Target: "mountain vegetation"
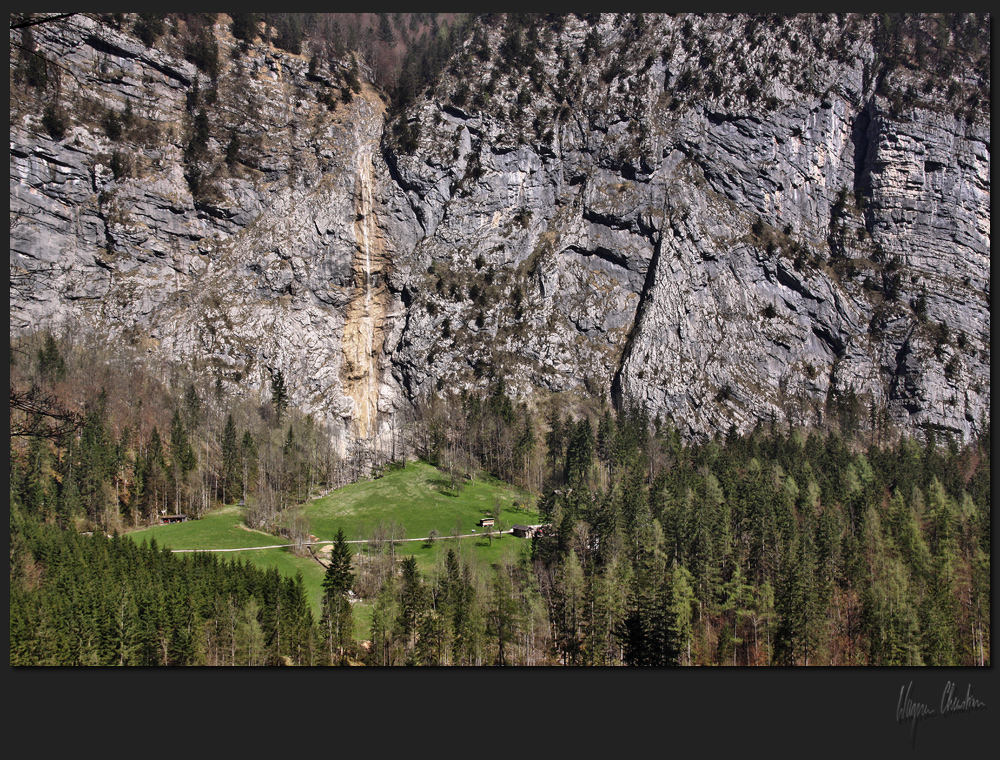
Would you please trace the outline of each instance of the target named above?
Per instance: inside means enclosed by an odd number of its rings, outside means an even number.
[[[326,575],[322,618],[314,619],[298,579],[203,554],[186,556],[121,539],[121,532],[183,509],[196,518],[217,504],[244,498],[248,524],[289,536],[291,508],[323,488],[378,474],[364,458],[343,462],[292,407],[280,425],[272,403],[255,407],[190,383],[179,368],[164,378],[132,357],[108,355],[93,345],[71,345],[45,334],[12,347],[11,476],[11,664],[340,664],[791,665],[988,665],[990,661],[990,435],[969,444],[904,438],[884,443],[842,429],[783,429],[765,422],[746,436],[735,431],[693,445],[639,405],[534,416],[496,384],[490,394],[423,410],[399,445],[460,478],[484,470],[535,490],[545,529],[492,568],[470,563],[443,540],[439,565],[422,574],[411,556],[373,576],[339,531]],[[351,596],[363,593],[373,608],[368,643],[354,640]],[[22,403],[26,397],[46,400],[45,408]],[[13,388],[32,388],[15,403]],[[393,551],[391,539],[376,551]]]

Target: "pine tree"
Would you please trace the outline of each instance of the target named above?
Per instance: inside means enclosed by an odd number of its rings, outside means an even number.
[[[222,463],[222,503],[227,503],[234,493],[238,493],[241,487],[240,456],[239,445],[235,423],[231,412],[227,417],[223,433],[221,445]]]
[[[342,655],[353,634],[353,620],[350,600],[348,595],[353,586],[354,576],[352,569],[352,553],[347,543],[343,528],[339,528],[331,551],[330,562],[326,570],[323,581],[324,597],[324,621],[327,631],[331,660],[333,647],[337,647]]]
[[[174,415],[172,420],[170,436],[173,483],[175,498],[175,514],[180,513],[181,498],[187,493],[186,477],[197,465],[197,459],[187,434],[179,409],[175,409]]]
[[[598,424],[596,443],[596,452],[599,459],[602,463],[606,464],[610,463],[613,453],[613,447],[615,435],[615,425],[610,410],[605,409]]]
[[[388,46],[393,46],[396,42],[395,36],[389,19],[387,13],[379,13],[379,25],[377,34],[377,38]]]
[[[197,429],[201,421],[201,413],[202,403],[199,395],[193,383],[187,385],[185,396],[185,406],[188,428],[193,431]]]
[[[636,666],[658,666],[677,665],[680,654],[679,632],[682,636],[686,626],[676,618],[686,604],[690,610],[690,598],[678,587],[679,597],[674,597],[671,574],[667,569],[665,556],[662,551],[662,533],[659,533],[643,550],[636,564],[630,608],[619,629],[626,664]]]
[[[246,503],[248,492],[252,484],[256,483],[258,471],[258,455],[256,443],[250,430],[245,430],[240,447],[240,456],[242,472],[242,501]]]
[[[43,345],[38,354],[39,373],[45,382],[52,383],[59,381],[66,375],[66,366],[65,361],[60,352],[55,339],[50,332],[46,332]]]
[[[723,588],[724,600],[721,607],[725,628],[729,633],[727,637],[728,644],[732,646],[731,654],[732,664],[736,666],[739,646],[744,641],[742,637],[744,621],[752,616],[752,587],[746,583],[741,568],[737,565],[734,570],[732,577],[725,583]],[[717,654],[718,664],[724,664],[730,660],[730,650],[720,642]]]
[[[275,410],[276,418],[276,424],[280,425],[282,421],[284,413],[288,406],[288,395],[282,371],[279,369],[272,374],[271,387],[271,400]]]
[[[592,427],[588,419],[582,417],[575,425],[571,425],[569,429],[569,439],[566,450],[565,481],[570,483],[587,480],[594,455],[594,436]]]
[[[512,582],[510,566],[502,562],[495,570],[492,586],[490,603],[487,612],[486,634],[495,646],[495,658],[493,664],[501,666],[512,664],[512,645],[516,641],[520,626],[520,612],[515,596],[516,591]]]
[[[566,665],[579,665],[583,643],[583,625],[585,585],[583,571],[575,551],[570,549],[557,571],[553,591],[554,639]]]
[[[417,642],[420,620],[427,606],[429,600],[427,591],[422,582],[417,566],[415,557],[411,555],[404,558],[402,562],[402,586],[400,590],[399,609],[397,620],[397,627],[403,638],[407,654],[408,663],[412,661],[414,650]]]
[[[547,453],[547,459],[555,480],[562,474],[561,464],[563,455],[565,436],[565,430],[560,413],[556,409],[549,419],[550,431],[546,434],[545,441]]]
[[[811,535],[805,534],[798,537],[786,556],[786,563],[779,587],[779,629],[776,638],[776,651],[784,654],[783,664],[810,664],[810,659],[815,657],[819,641],[823,610],[817,593],[816,574],[816,550]]]
[[[956,646],[956,636],[958,617],[956,586],[957,544],[956,535],[956,517],[954,503],[937,478],[933,476],[928,492],[929,544],[932,554],[927,590],[920,606],[921,649],[924,661],[930,665],[958,665]]]
[[[444,573],[440,580],[434,601],[434,605],[441,619],[444,630],[442,636],[442,648],[449,653],[453,662],[456,655],[455,649],[458,636],[458,623],[462,618],[464,603],[464,590],[462,582],[461,568],[458,557],[454,549],[449,548],[445,556]]]
[[[398,644],[396,640],[394,624],[396,617],[397,604],[396,597],[396,580],[393,576],[389,576],[382,585],[376,597],[372,613],[371,633],[372,647],[370,657],[373,664],[379,666],[390,666],[396,664],[396,655],[398,648]]]
[[[106,393],[102,391],[96,402],[88,405],[77,451],[77,466],[74,474],[82,501],[89,517],[95,520],[102,518],[111,501],[109,483],[114,473],[114,446],[107,426],[106,409]]]

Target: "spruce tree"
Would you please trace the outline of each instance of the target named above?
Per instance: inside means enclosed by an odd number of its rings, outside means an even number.
[[[271,389],[271,398],[275,411],[277,424],[280,425],[282,421],[284,413],[288,406],[288,395],[282,371],[279,369],[272,374]]]
[[[65,361],[52,334],[47,332],[44,341],[43,346],[38,353],[38,359],[39,373],[45,382],[52,383],[59,381],[66,375],[66,366]]]
[[[246,430],[242,439],[240,447],[240,453],[242,472],[242,499],[245,504],[248,492],[252,484],[256,481],[259,467],[258,464],[258,452],[255,440],[250,430]]]
[[[227,417],[223,433],[221,446],[222,460],[222,502],[227,504],[233,493],[240,492],[240,458],[239,443],[233,417],[231,412]]]
[[[402,587],[400,591],[399,610],[397,625],[404,639],[409,660],[416,645],[420,619],[429,601],[418,570],[415,557],[410,556],[403,558],[402,567]]]
[[[342,653],[352,637],[353,631],[353,620],[350,600],[347,593],[353,588],[354,576],[351,568],[352,553],[347,543],[343,529],[339,527],[323,582],[324,596],[324,621],[332,656],[332,647],[336,646]]]

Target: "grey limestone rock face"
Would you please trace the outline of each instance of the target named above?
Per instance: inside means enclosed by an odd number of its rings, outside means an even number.
[[[225,23],[215,25],[221,70],[215,85],[166,40],[153,48],[81,16],[72,24],[37,27],[38,48],[71,70],[58,95],[68,121],[61,137],[44,128],[37,93],[11,92],[11,334],[74,322],[170,359],[197,363],[244,392],[267,397],[271,371],[282,370],[293,402],[327,422],[343,445],[387,431],[396,415],[427,394],[484,385],[500,374],[514,393],[577,391],[619,402],[638,401],[691,436],[752,427],[760,421],[813,424],[839,414],[911,431],[926,427],[975,436],[990,416],[990,115],[962,118],[938,89],[900,106],[884,93],[907,88],[907,68],[874,82],[871,30],[862,22],[797,17],[766,33],[748,17],[647,15],[638,31],[626,15],[603,14],[595,25],[571,15],[541,35],[531,75],[501,61],[502,27],[489,30],[490,61],[468,55],[401,116],[419,130],[415,149],[404,154],[389,137],[385,102],[370,85],[333,109],[323,103],[333,75],[308,76],[308,59],[257,43],[239,56]],[[121,136],[109,135],[108,113],[129,121]]]
[[[405,346],[398,364],[415,368],[409,386],[423,389],[435,376],[474,384],[468,369],[479,357],[529,384],[560,391],[593,383],[619,401],[636,400],[692,435],[752,426],[765,420],[815,425],[834,413],[910,430],[929,425],[965,436],[977,432],[989,416],[989,122],[968,121],[934,98],[897,112],[867,81],[874,56],[870,39],[858,37],[849,55],[806,62],[805,73],[824,88],[795,81],[793,55],[778,42],[736,52],[723,93],[708,93],[681,103],[670,84],[682,81],[699,53],[684,41],[680,20],[647,17],[648,28],[637,41],[606,13],[595,27],[569,17],[558,39],[542,41],[538,55],[547,81],[560,81],[561,65],[594,29],[609,57],[641,61],[648,51],[645,67],[622,63],[620,76],[578,68],[557,87],[536,92],[512,79],[480,111],[448,105],[449,83],[439,88],[437,110],[425,102],[419,115],[424,135],[407,169],[422,217],[434,220],[418,250],[476,282],[483,276],[468,265],[478,253],[501,286],[485,313],[503,342],[470,340],[454,351],[455,338],[432,340],[444,310],[451,324],[472,317],[470,306],[428,294],[438,319],[408,323],[422,335]],[[757,67],[777,53],[786,67],[751,103],[737,72]],[[728,21],[710,18],[697,31],[701,53],[725,58]],[[503,318],[513,282],[529,301],[517,323],[521,340],[507,341]],[[519,116],[518,87],[531,93],[529,116]],[[527,125],[540,114],[550,114],[545,135]],[[441,147],[454,144],[455,163],[440,159]],[[446,201],[442,188],[458,179],[459,189]],[[820,27],[809,33],[826,40],[837,31]],[[488,65],[474,74],[486,82],[492,75]],[[437,373],[422,368],[428,355]],[[472,164],[478,176],[461,175]]]

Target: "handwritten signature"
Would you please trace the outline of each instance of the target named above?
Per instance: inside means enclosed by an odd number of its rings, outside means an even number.
[[[944,688],[937,711],[927,704],[917,701],[911,697],[913,690],[913,681],[909,685],[901,687],[896,712],[896,722],[902,725],[909,722],[911,726],[911,747],[915,742],[915,736],[917,727],[920,722],[939,716],[947,717],[954,714],[974,712],[986,709],[986,705],[972,695],[972,688],[970,683],[967,687],[964,698],[959,696],[956,685],[949,680]]]

